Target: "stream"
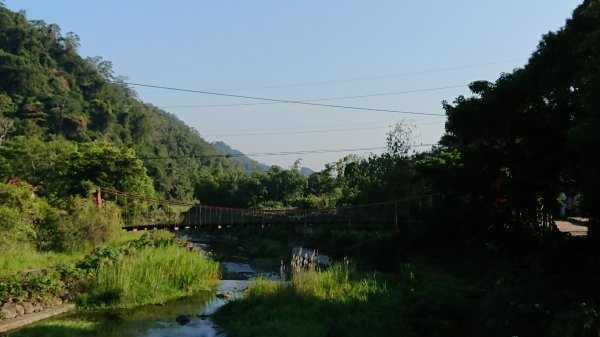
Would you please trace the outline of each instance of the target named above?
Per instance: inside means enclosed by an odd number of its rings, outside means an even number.
[[[239,297],[246,288],[251,279],[261,275],[265,278],[274,279],[279,279],[279,263],[264,263],[255,264],[245,255],[243,249],[237,246],[235,241],[217,240],[210,236],[192,231],[187,231],[180,234],[196,246],[205,251],[222,265],[222,278],[216,292],[199,294],[167,302],[162,305],[148,305],[130,309],[88,312],[77,312],[51,318],[51,320],[59,320],[63,319],[91,321],[99,323],[93,337],[176,337],[225,336],[224,332],[211,321],[210,315],[228,301]]]

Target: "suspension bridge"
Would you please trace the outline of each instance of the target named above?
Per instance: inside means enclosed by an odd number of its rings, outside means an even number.
[[[234,226],[266,226],[281,225],[298,226],[329,225],[362,226],[386,225],[400,228],[420,223],[425,215],[430,213],[434,198],[430,195],[384,202],[315,209],[251,209],[213,206],[152,198],[123,192],[106,188],[98,188],[97,202],[100,206],[103,199],[113,201],[123,208],[122,212],[124,223],[123,230],[129,231],[159,229],[220,228]]]

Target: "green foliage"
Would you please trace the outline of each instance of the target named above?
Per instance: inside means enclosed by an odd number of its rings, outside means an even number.
[[[147,174],[142,162],[136,158],[135,153],[129,149],[120,149],[108,143],[101,141],[79,144],[61,139],[45,142],[38,139],[18,136],[6,143],[6,146],[0,148],[0,178],[8,179],[17,177],[39,187],[39,193],[52,199],[59,198],[65,198],[74,194],[86,196],[95,191],[96,186],[118,189],[125,192],[149,196],[154,194],[151,178]]]
[[[49,249],[60,251],[67,249],[71,241],[69,235],[70,227],[61,218],[64,212],[52,207],[42,198],[36,196],[31,185],[20,182],[15,182],[10,184],[0,183],[0,250],[5,252],[14,249],[25,249],[29,247],[35,247],[41,249]]]
[[[211,143],[211,145],[223,154],[231,156],[229,158],[235,166],[237,168],[244,172],[250,174],[255,173],[262,173],[266,172],[270,167],[266,165],[253,160],[246,156],[241,152],[233,149],[225,143],[221,141]]]
[[[184,296],[196,292],[209,290],[217,282],[219,274],[217,263],[196,252],[191,253],[185,249],[174,244],[153,247],[144,247],[129,251],[111,264],[100,263],[93,279],[87,287],[87,292],[78,299],[78,304],[87,308],[110,307],[131,307],[144,304],[164,302],[169,299]]]
[[[512,219],[511,214],[533,214],[542,206],[547,210],[557,210],[556,197],[561,191],[583,191],[584,208],[594,224],[599,215],[597,206],[600,201],[600,180],[597,173],[600,168],[597,152],[600,142],[597,131],[600,126],[600,102],[597,94],[600,89],[600,50],[599,46],[600,26],[600,6],[597,0],[585,0],[575,11],[562,30],[546,34],[526,65],[522,68],[501,76],[493,83],[480,81],[471,83],[472,97],[459,96],[452,104],[444,103],[448,118],[442,145],[460,152],[464,168],[460,183],[461,191],[469,196],[472,208],[488,209],[488,216],[495,211],[489,206],[498,195],[496,182],[502,179],[504,196],[508,201],[501,212],[506,221],[500,221],[502,226],[516,227],[524,225],[537,229],[536,218]],[[592,225],[589,230],[591,236],[597,226]]]
[[[20,273],[9,275],[0,276],[0,301],[5,302],[11,299],[22,300],[31,300],[39,298],[55,297],[63,287],[59,273],[53,270],[41,270],[43,271],[32,273]]]
[[[26,270],[36,270],[42,268],[48,268],[63,264],[73,264],[83,258],[85,254],[81,251],[75,251],[71,250],[66,252],[56,253],[58,252],[40,252],[32,248],[24,247],[20,245],[18,250],[13,249],[13,250],[3,252],[0,256],[0,271],[7,273],[16,272]]]
[[[274,165],[264,173],[247,174],[239,171],[226,171],[220,166],[215,166],[210,171],[206,170],[202,171],[197,175],[195,187],[195,196],[203,203],[222,206],[247,207],[267,209],[284,208],[295,206],[302,201],[307,185],[307,179],[296,169],[286,170]]]
[[[388,150],[380,155],[372,155],[367,158],[360,158],[356,156],[347,156],[334,163],[326,165],[324,171],[312,173],[308,178],[301,174],[299,160],[289,171],[274,165],[263,173],[257,172],[250,174],[225,170],[220,165],[209,170],[203,170],[197,175],[195,187],[195,197],[203,203],[222,206],[247,207],[263,209],[277,209],[294,207],[307,208],[322,208],[335,207],[341,204],[392,200],[421,193],[423,188],[418,184],[414,184],[415,173],[413,156],[410,152],[411,129],[399,123],[388,135]]]
[[[387,281],[379,277],[371,275],[363,276],[352,273],[346,264],[333,266],[321,272],[309,271],[295,274],[291,283],[287,284],[259,279],[253,282],[245,293],[242,299],[230,302],[218,310],[214,317],[215,322],[224,328],[229,336],[421,336],[464,336],[465,332],[461,326],[465,309],[460,302],[453,298],[453,281],[449,279],[438,280],[433,275],[421,270],[415,270],[408,264],[400,279]]]
[[[95,247],[101,243],[105,243],[120,232],[123,222],[121,218],[120,211],[115,203],[108,201],[103,202],[102,207],[98,207],[92,200],[77,197],[72,200],[70,221],[77,232],[77,236],[90,243]]]
[[[277,166],[272,166],[261,179],[262,186],[266,187],[267,193],[266,199],[269,200],[282,202],[284,205],[288,205],[292,204],[302,196],[307,185],[307,179],[298,171],[299,167],[289,170],[285,170]]]
[[[23,328],[9,334],[10,337],[80,337],[93,336],[96,328],[96,323],[82,320],[64,319],[56,321],[44,322]]]
[[[67,186],[70,193],[82,193],[83,181],[108,183],[112,188],[115,182],[133,172],[125,172],[111,181],[111,175],[124,171],[136,171],[145,166],[154,181],[142,183],[153,187],[161,196],[182,200],[192,200],[193,178],[196,171],[215,162],[230,168],[232,164],[224,158],[206,159],[178,157],[184,155],[214,155],[218,153],[193,130],[184,124],[174,116],[138,100],[134,91],[123,84],[122,79],[113,73],[111,62],[98,57],[84,59],[77,54],[79,39],[75,33],[62,34],[57,25],[38,20],[28,21],[23,13],[14,13],[0,6],[0,117],[8,119],[14,125],[14,136],[25,135],[34,143],[65,139],[83,143],[95,141],[91,148],[77,150],[80,154],[70,159],[79,161],[73,184]],[[54,188],[64,193],[60,185],[49,185],[44,174],[36,167],[32,167],[30,158],[24,158],[23,171],[13,169],[11,178],[18,177],[36,185],[42,182],[48,193],[55,193]],[[126,148],[132,149],[140,157],[173,156],[178,158],[161,160],[148,160],[140,166],[138,162],[122,159],[135,156],[128,150],[120,150],[115,161],[111,159],[115,149]],[[52,166],[62,169],[75,169],[54,161],[58,159],[52,156],[45,157],[44,148],[35,154],[44,161],[32,160],[43,169]],[[97,169],[109,174],[105,177],[96,173]],[[133,182],[123,181],[127,190]],[[113,145],[113,150],[104,146],[103,142]]]
[[[109,246],[105,247],[101,247],[94,250],[92,254],[87,255],[84,260],[77,265],[77,267],[86,270],[94,271],[105,265],[110,266],[117,262],[120,256],[121,251],[114,247]]]

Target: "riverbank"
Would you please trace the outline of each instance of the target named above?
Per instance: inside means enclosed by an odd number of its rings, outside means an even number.
[[[107,337],[135,337],[142,336],[163,337],[178,336],[182,337],[209,336],[223,336],[222,330],[211,321],[213,312],[226,303],[242,296],[242,292],[246,289],[250,279],[260,276],[267,278],[277,278],[278,264],[275,270],[265,269],[263,263],[255,264],[249,260],[248,251],[229,237],[219,238],[199,232],[187,231],[178,234],[190,243],[206,252],[213,259],[219,262],[223,276],[232,278],[220,280],[215,291],[198,293],[164,302],[159,305],[151,304],[121,309],[82,310],[25,327],[10,333],[9,337],[49,337],[72,336]]]
[[[597,290],[600,274],[597,267],[600,262],[598,246],[593,242],[575,238],[521,237],[517,245],[498,242],[472,242],[436,246],[431,243],[417,245],[394,235],[376,237],[372,235],[362,240],[355,240],[341,252],[352,252],[358,268],[336,266],[294,274],[289,284],[258,279],[252,284],[242,298],[227,304],[215,313],[214,319],[227,333],[229,337],[262,336],[544,336],[596,336],[600,331],[600,294]]]
[[[363,274],[355,270],[350,263],[340,263],[320,271],[308,270],[294,273],[289,283],[284,283],[260,279],[252,283],[242,298],[227,304],[215,313],[213,320],[225,330],[230,337],[263,336],[462,336],[462,327],[454,321],[447,321],[446,317],[464,312],[463,304],[454,298],[456,284],[452,278],[441,279],[429,271],[419,269],[412,264],[406,262],[403,273],[396,277],[374,274]]]
[[[217,285],[219,277],[219,265],[201,252],[178,240],[172,234],[165,232],[127,234],[108,245],[97,249],[75,265],[63,265],[41,269],[26,273],[7,273],[0,277],[0,308],[3,319],[12,319],[47,310],[67,302],[75,302],[80,309],[108,309],[127,308],[147,304],[160,304],[169,300],[212,289]]]

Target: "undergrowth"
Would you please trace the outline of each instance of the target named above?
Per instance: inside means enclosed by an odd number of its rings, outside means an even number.
[[[27,246],[23,246],[18,249],[5,251],[0,254],[0,275],[5,274],[34,270],[39,270],[54,267],[60,265],[73,265],[83,259],[89,251],[90,247],[84,246],[65,252],[60,253],[56,252],[41,252]],[[143,233],[139,232],[125,232],[107,242],[106,247],[121,247],[126,246],[133,241],[139,240]]]
[[[86,286],[86,291],[78,300],[79,305],[86,308],[123,308],[152,303],[160,303],[173,298],[180,297],[196,292],[210,290],[217,282],[219,277],[218,264],[199,252],[190,253],[187,249],[181,247],[170,237],[161,236],[149,241],[146,237],[134,242],[131,246],[118,252],[103,252],[103,258],[96,260],[85,261],[95,268],[93,276]]]
[[[216,312],[214,320],[226,330],[229,336],[416,336],[462,336],[461,318],[465,310],[463,304],[453,296],[456,286],[451,278],[436,280],[425,270],[416,271],[411,264],[406,264],[400,278],[388,278],[378,275],[361,275],[354,272],[351,264],[341,263],[320,271],[305,271],[294,273],[289,283],[284,283],[259,279],[252,283],[242,299],[230,302]]]
[[[148,233],[126,233],[106,246],[98,248],[83,258],[79,258],[79,263],[75,264],[69,259],[57,259],[51,261],[64,262],[59,265],[36,270],[35,272],[13,272],[4,270],[0,275],[0,301],[17,303],[23,301],[49,303],[55,298],[66,300],[76,299],[77,304],[81,307],[90,309],[103,308],[123,308],[152,303],[160,303],[175,298],[210,289],[217,283],[219,277],[218,264],[208,258],[200,251],[191,252],[182,246],[173,234],[163,231],[156,231]],[[24,266],[15,262],[14,266]]]

